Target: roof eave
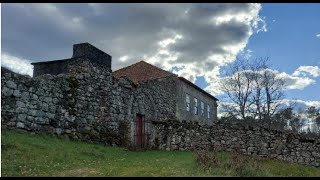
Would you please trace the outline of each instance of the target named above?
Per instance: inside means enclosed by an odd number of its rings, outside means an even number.
[[[185,78],[183,77],[178,77],[179,79],[187,83],[198,90],[210,97],[216,101],[220,101],[218,99],[202,89],[202,88],[199,87]]]

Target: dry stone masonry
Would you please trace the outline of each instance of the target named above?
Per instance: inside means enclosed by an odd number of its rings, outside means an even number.
[[[142,83],[137,86],[130,80],[125,77],[117,79],[112,77],[112,73],[110,68],[106,66],[95,66],[87,59],[82,57],[74,60],[68,63],[68,67],[69,71],[65,74],[54,75],[46,74],[38,76],[34,78],[17,74],[5,68],[1,68],[1,83],[2,89],[1,94],[1,98],[2,107],[1,112],[2,128],[17,128],[26,130],[32,132],[38,132],[42,131],[64,136],[71,139],[78,139],[111,145],[126,146],[134,142],[134,133],[135,129],[133,120],[137,113],[144,114],[146,123],[145,132],[147,141],[146,145],[152,147],[152,120],[159,120],[173,119],[175,112],[175,100],[173,91],[174,87],[175,79],[170,77],[162,79],[156,79],[146,83]]]
[[[301,134],[297,134],[267,129],[262,127],[256,126],[245,125],[237,123],[221,123],[217,122],[212,125],[200,125],[196,122],[188,122],[184,121],[180,122],[172,121],[168,121],[164,122],[154,122],[155,126],[155,135],[156,133],[155,145],[157,149],[170,150],[178,150],[182,151],[198,149],[207,149],[213,151],[231,151],[239,147],[243,154],[267,157],[274,159],[282,160],[288,162],[292,162],[315,166],[320,166],[320,140],[319,136],[309,136]]]
[[[182,88],[178,77],[170,76],[158,78],[136,84],[127,77],[114,78],[111,68],[111,56],[106,55],[87,44],[83,46],[74,46],[74,56],[66,61],[57,62],[63,64],[62,69],[43,63],[38,64],[37,68],[44,66],[45,70],[37,69],[33,78],[15,73],[5,68],[1,68],[1,129],[19,129],[30,132],[44,132],[72,139],[77,139],[89,142],[126,147],[139,145],[143,148],[148,148],[185,151],[199,148],[220,151],[230,151],[238,146],[244,154],[264,156],[289,162],[295,162],[319,167],[320,159],[320,142],[319,137],[306,137],[301,135],[265,129],[261,127],[253,127],[237,124],[205,123],[182,118],[188,115],[176,112],[183,111],[185,103],[181,100],[185,96],[177,93],[187,90],[191,93],[197,90],[184,84]],[[141,122],[137,121],[138,116],[143,118]]]

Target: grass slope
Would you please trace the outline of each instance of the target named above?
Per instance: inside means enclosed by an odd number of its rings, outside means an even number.
[[[1,131],[1,176],[240,176],[238,172],[227,165],[230,158],[230,153],[220,152],[214,154],[220,162],[217,167],[205,170],[196,163],[196,154],[191,152],[153,151],[137,152],[129,151],[124,148],[114,147],[109,147],[81,142],[71,141],[46,135],[32,135],[15,131]],[[270,160],[262,160],[258,162],[260,169],[247,169],[246,176],[320,176],[320,168],[310,167],[295,164],[291,164]],[[247,157],[251,161],[255,161],[251,158]]]

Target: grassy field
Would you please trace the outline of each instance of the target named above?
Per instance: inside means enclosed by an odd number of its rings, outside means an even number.
[[[231,167],[230,162],[232,159],[230,153],[213,153],[214,157],[219,161],[216,166],[205,169],[197,163],[197,157],[196,153],[188,152],[150,151],[141,152],[129,151],[125,148],[113,147],[109,147],[81,142],[70,141],[65,139],[61,139],[45,135],[33,135],[12,131],[1,131],[1,176],[320,176],[320,168],[310,167],[295,164],[291,164],[265,159],[257,161],[250,157],[243,157],[249,162],[240,164],[243,168],[240,173],[236,167]]]

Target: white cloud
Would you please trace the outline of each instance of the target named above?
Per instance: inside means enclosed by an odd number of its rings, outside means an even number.
[[[32,77],[33,75],[33,66],[29,63],[32,63],[28,60],[10,55],[4,52],[2,52],[1,57],[1,66],[6,67],[14,72],[24,75],[28,75]]]
[[[229,107],[236,108],[236,110],[238,106],[234,103],[222,101],[219,101],[219,105],[217,108],[218,115],[217,113],[218,118],[221,118],[223,116],[228,116],[230,113],[229,114],[228,110],[225,109],[225,107]]]
[[[253,51],[249,49],[242,51],[237,55],[240,57],[244,59],[248,60],[252,57],[252,53]]]
[[[284,90],[300,89],[301,90],[310,85],[315,83],[315,80],[311,79],[307,77],[298,77],[290,75],[284,72],[280,72],[276,70],[268,69],[264,69],[266,70],[258,71],[258,73],[262,73],[265,71],[269,71],[275,74],[276,76],[276,78],[282,79],[284,82]],[[221,87],[222,81],[224,81],[225,78],[229,78],[227,77],[220,78],[222,77],[220,77],[216,74],[217,77],[210,79],[210,83],[205,89],[205,90],[214,95],[220,95],[224,94]],[[241,72],[235,72],[237,73],[241,73],[245,71],[239,71]]]
[[[216,95],[214,96],[219,95],[221,95],[225,93],[222,91],[221,82],[219,82],[223,80],[223,79],[219,77],[216,77],[214,81],[213,79],[210,83],[204,90],[211,94]]]
[[[284,72],[278,74],[279,78],[280,78],[284,79],[286,87],[286,89],[299,89],[301,90],[310,85],[315,83],[315,80],[311,79],[307,77],[298,77],[290,75]]]
[[[123,62],[127,61],[129,58],[129,57],[125,55],[125,56],[120,57],[119,60]]]
[[[313,106],[320,109],[320,101],[307,101],[295,99],[284,99],[280,101],[284,104],[284,105],[289,107],[290,106],[294,107],[295,110],[300,110],[298,109],[304,110],[308,108],[309,107]]]
[[[320,34],[317,34],[316,37],[320,37]]]
[[[296,69],[292,75],[297,76],[305,76],[310,75],[314,77],[316,77],[320,76],[320,67],[318,66],[301,66],[297,69]]]
[[[309,107],[313,106],[317,109],[320,109],[320,101],[307,101],[295,99],[282,99],[280,101],[282,105],[282,106],[278,107],[281,109],[282,108],[292,107],[294,112],[297,113],[303,117],[304,114],[300,112],[303,112],[309,108]],[[218,117],[229,115],[228,114],[227,110],[222,106],[230,106],[236,108],[237,108],[237,105],[235,103],[227,102],[222,99],[219,101],[218,112]],[[307,119],[306,116],[305,118]]]

